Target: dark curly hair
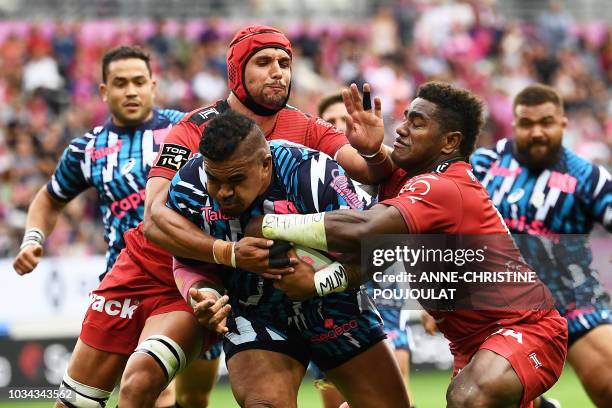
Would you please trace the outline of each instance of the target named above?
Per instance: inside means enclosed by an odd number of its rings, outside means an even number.
[[[437,107],[436,113],[440,128],[444,132],[460,131],[462,138],[460,144],[460,153],[467,158],[474,151],[477,138],[484,123],[483,110],[483,105],[482,101],[465,89],[458,88],[446,83],[436,82],[428,82],[420,86],[417,91],[417,97],[433,102]]]
[[[260,129],[254,120],[240,113],[233,110],[228,110],[217,116],[211,120],[204,130],[199,145],[199,152],[208,159],[215,161],[221,161],[229,159],[243,141],[253,133],[261,135],[260,143],[265,144],[265,139]]]
[[[142,59],[145,63],[150,76],[152,73],[150,65],[150,55],[141,48],[137,46],[120,46],[110,50],[105,53],[102,59],[102,82],[106,83],[108,72],[108,68],[111,62],[126,59]]]

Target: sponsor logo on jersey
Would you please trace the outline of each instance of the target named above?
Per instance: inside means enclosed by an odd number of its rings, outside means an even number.
[[[141,189],[138,193],[133,193],[126,197],[120,200],[115,201],[110,205],[110,209],[113,214],[114,215],[119,218],[123,218],[127,211],[134,210],[138,209],[140,205],[144,202],[145,196],[145,189]]]
[[[160,153],[159,157],[155,166],[160,167],[164,167],[174,171],[180,170],[184,164],[188,161],[191,151],[185,147],[180,145],[167,143],[163,145]]]
[[[123,143],[123,140],[118,140],[116,144],[113,146],[104,147],[99,149],[91,148],[86,149],[86,153],[90,158],[92,162],[94,162],[99,159],[110,155],[119,152]]]
[[[537,369],[541,367],[542,365],[543,364],[539,361],[535,352],[534,352],[530,354],[529,353],[529,358],[533,363],[535,368]]]
[[[577,179],[571,175],[557,172],[553,171],[548,181],[548,187],[552,188],[556,188],[560,190],[565,193],[572,194],[575,192],[576,187],[577,183]]]
[[[319,343],[324,342],[335,339],[337,337],[349,332],[354,329],[358,327],[358,324],[356,320],[351,320],[351,321],[335,327],[327,332],[312,337],[311,340],[314,343]]]
[[[558,243],[559,239],[559,235],[551,230],[545,226],[544,221],[540,220],[534,220],[529,223],[526,222],[526,216],[522,215],[517,219],[513,219],[507,218],[504,220],[508,228],[514,232],[525,232],[529,234],[534,235],[545,236],[551,239],[553,243]]]
[[[222,214],[220,210],[215,211],[212,207],[202,207],[202,214],[203,218],[206,222],[210,222],[222,220],[231,220],[235,218],[233,217]]]
[[[121,174],[124,175],[128,173],[132,170],[136,163],[136,161],[134,158],[130,158],[122,167],[121,170]]]
[[[490,173],[494,176],[509,177],[515,177],[521,173],[523,168],[519,167],[515,168],[517,169],[512,169],[512,170],[508,168],[502,167],[496,162],[494,162],[491,167],[490,169]]]
[[[92,294],[91,295],[91,302],[90,306],[92,310],[104,313],[110,316],[117,316],[124,319],[132,319],[134,312],[139,305],[139,301],[135,301],[130,298],[126,298],[121,300],[107,300],[104,296]]]
[[[344,198],[351,208],[356,209],[363,209],[364,204],[360,199],[358,195],[352,188],[348,178],[337,169],[333,169],[332,172],[332,176],[333,178],[330,185],[338,194]]]

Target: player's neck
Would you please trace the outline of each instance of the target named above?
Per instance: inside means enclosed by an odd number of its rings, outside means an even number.
[[[134,128],[139,126],[147,122],[153,118],[153,112],[151,109],[151,111],[147,116],[146,118],[139,122],[135,123],[127,123],[123,121],[114,115],[111,114],[111,120],[112,124],[118,127],[123,128]]]
[[[272,132],[275,126],[278,113],[270,116],[261,116],[256,114],[248,108],[231,92],[227,100],[230,108],[249,117],[255,121],[262,131],[266,137]]]

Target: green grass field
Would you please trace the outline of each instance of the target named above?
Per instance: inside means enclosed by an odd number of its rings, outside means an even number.
[[[439,408],[445,406],[445,391],[449,381],[449,373],[437,371],[421,371],[412,373],[411,382],[411,388],[414,396],[416,407],[421,408]],[[594,408],[594,406],[588,399],[572,370],[568,367],[556,385],[547,395],[555,398],[561,402],[564,408]],[[234,401],[228,382],[222,381],[213,392],[210,408],[228,408],[239,407]],[[319,396],[310,379],[306,379],[300,389],[298,405],[305,408],[317,408],[321,406]],[[52,402],[34,401],[14,402],[0,401],[0,407],[13,408],[35,408],[50,407]],[[113,398],[106,407],[112,408],[116,406]]]

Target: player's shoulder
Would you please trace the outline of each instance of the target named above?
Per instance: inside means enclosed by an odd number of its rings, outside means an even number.
[[[580,156],[566,147],[562,147],[561,156],[561,160],[565,163],[562,163],[567,170],[570,174],[576,177],[588,177],[591,173],[597,169],[597,165],[594,164],[585,158]]]
[[[480,160],[496,160],[509,152],[511,147],[511,143],[508,138],[504,138],[499,140],[495,145],[489,146],[480,147],[474,151],[470,159],[471,161]]]
[[[230,109],[229,105],[226,100],[220,100],[213,103],[196,109],[186,114],[182,119],[182,123],[189,123],[194,125],[199,128],[201,127],[218,115]]]
[[[81,135],[77,136],[70,140],[67,147],[70,151],[77,152],[81,149],[85,149],[86,146],[100,138],[108,138],[108,129],[106,125],[98,125],[93,127]]]
[[[177,179],[181,179],[184,180],[198,178],[203,170],[203,164],[204,158],[201,153],[197,153],[187,161],[181,168],[177,173]]]
[[[322,152],[310,148],[301,144],[283,139],[276,139],[269,142],[269,144],[272,155],[276,157],[281,156],[285,156],[288,154],[299,160],[307,160],[314,156],[332,159],[329,156]]]
[[[155,114],[159,116],[162,121],[164,120],[172,124],[175,124],[181,121],[186,114],[185,112],[172,109],[167,109],[155,108],[154,110]]]
[[[291,118],[297,120],[301,120],[308,121],[312,116],[306,113],[291,105],[287,104],[284,108],[279,111],[279,116],[283,118]]]

